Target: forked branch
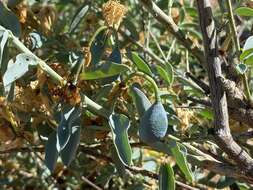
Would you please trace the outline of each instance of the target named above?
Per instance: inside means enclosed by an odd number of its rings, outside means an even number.
[[[253,174],[253,160],[234,140],[230,132],[228,111],[226,94],[219,79],[222,75],[221,68],[221,62],[218,56],[218,48],[217,41],[216,30],[213,18],[212,11],[209,0],[197,0],[197,3],[199,15],[200,25],[203,37],[203,41],[205,52],[205,57],[207,65],[208,76],[209,80],[211,96],[212,106],[214,114],[214,122],[215,136],[216,142],[219,146],[228,156],[234,160],[241,169],[252,176]]]

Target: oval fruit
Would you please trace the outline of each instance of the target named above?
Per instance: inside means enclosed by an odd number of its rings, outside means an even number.
[[[149,100],[143,92],[137,87],[138,83],[134,83],[130,88],[130,93],[136,106],[137,111],[140,118],[144,115],[144,114],[151,106],[151,104]]]
[[[168,126],[167,114],[161,102],[159,101],[157,101],[146,111],[141,119],[140,124],[139,132],[140,138],[143,142],[148,143],[153,143],[158,141],[162,139],[166,134]]]

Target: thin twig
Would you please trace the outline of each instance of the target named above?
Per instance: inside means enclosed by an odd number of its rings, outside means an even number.
[[[162,49],[161,48],[161,47],[157,39],[153,33],[151,31],[150,34],[151,37],[154,41],[156,45],[164,60],[166,63],[166,57]]]
[[[83,176],[80,178],[92,187],[97,190],[103,190],[103,189],[99,187],[88,179],[85,177]]]
[[[187,49],[198,59],[201,64],[204,64],[204,58],[201,50],[196,46],[194,46],[195,43],[189,38],[188,38],[186,34],[179,29],[179,28],[175,23],[172,18],[165,13],[151,0],[139,0],[154,17],[156,19],[167,27],[168,30],[180,43],[182,45]]]
[[[240,46],[239,39],[237,33],[235,21],[233,13],[233,9],[232,7],[231,0],[226,0],[226,2],[228,10],[228,14],[229,22],[231,30],[233,37],[233,41],[235,46],[236,52],[236,54],[239,61],[240,51]],[[245,93],[248,100],[250,101],[251,99],[251,95],[247,78],[246,73],[244,73],[243,76],[243,81],[245,89]]]
[[[17,37],[15,37],[11,31],[7,29],[0,25],[0,30],[8,31],[9,35],[9,37],[18,49],[24,53],[28,54],[35,58],[38,62],[39,67],[51,77],[56,81],[62,85],[65,85],[66,83],[66,81],[52,69],[42,60],[29,50]]]

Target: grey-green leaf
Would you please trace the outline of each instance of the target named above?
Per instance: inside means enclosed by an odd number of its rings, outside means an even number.
[[[179,146],[177,142],[173,142],[175,143],[175,146],[171,147],[170,148],[170,149],[172,153],[175,158],[176,162],[178,166],[185,176],[188,181],[192,182],[193,180],[193,175],[188,163],[186,159],[186,156],[182,151]],[[183,146],[182,144],[181,146]]]
[[[0,41],[1,39],[0,46],[0,67],[2,63],[2,61],[3,53],[8,40],[9,35],[8,31],[0,31]]]
[[[74,159],[76,155],[77,150],[80,142],[80,138],[81,130],[80,123],[80,119],[76,122],[75,122],[71,129],[72,131],[71,135],[68,142],[65,147],[61,150],[61,158],[64,165],[69,166],[70,164]]]
[[[3,81],[5,92],[5,94],[8,94],[9,91],[12,83],[23,76],[29,69],[29,65],[35,65],[37,62],[35,58],[30,55],[23,53],[22,53],[18,55],[17,54],[15,64],[12,59],[9,61],[7,70],[6,71],[3,76]]]
[[[95,65],[98,64],[101,59],[102,55],[103,55],[106,44],[108,38],[107,27],[102,26],[96,31],[95,36],[90,43],[91,62],[91,65]]]
[[[130,94],[132,97],[136,107],[139,117],[141,118],[146,111],[151,107],[151,103],[144,93],[138,88],[136,84],[133,84],[130,88]]]
[[[128,117],[122,114],[118,114],[114,113],[110,115],[109,120],[109,125],[111,129],[113,141],[119,157],[122,163],[129,166],[132,162],[132,152],[128,137],[128,133],[127,132],[129,128],[130,124]]]
[[[70,29],[69,28],[69,33],[73,33],[74,31],[85,16],[88,11],[89,7],[88,5],[84,5],[82,6],[78,9],[71,22]]]
[[[172,84],[173,80],[173,71],[171,70],[170,69],[168,73],[163,67],[162,67],[158,65],[156,65],[157,71],[158,73],[161,77],[162,78],[164,79],[166,83],[170,86]],[[173,67],[169,67],[169,66],[167,67],[171,69]]]
[[[124,177],[126,173],[126,171],[125,166],[119,158],[117,151],[115,147],[116,146],[112,146],[110,147],[111,151],[111,156],[116,168],[118,173],[120,176],[120,177]]]
[[[123,64],[119,64],[108,61],[107,61],[84,72],[80,75],[80,79],[83,80],[92,80],[105,78],[117,75],[125,72],[129,70],[129,67]]]
[[[0,1],[0,25],[1,25],[8,29],[12,31],[12,32],[16,37],[20,37],[21,33],[21,26],[17,17],[12,11],[10,11],[4,3]]]
[[[2,75],[3,75],[7,68],[8,62],[8,46],[7,48],[8,43],[8,39],[9,35],[8,31],[0,31],[0,70]]]
[[[72,131],[72,126],[73,126],[75,121],[80,118],[81,113],[80,111],[80,107],[76,106],[74,107],[70,105],[63,105],[63,107],[61,113],[61,120],[58,127],[57,128],[57,150],[60,152],[67,144],[70,138]]]
[[[151,76],[152,76],[152,72],[151,70],[145,61],[135,52],[129,52],[128,55],[133,62],[135,64],[139,71],[141,71]]]
[[[237,63],[236,68],[237,72],[242,75],[247,71],[247,65],[242,63],[238,64]]]
[[[56,136],[56,132],[52,132],[49,137],[47,142],[45,146],[45,164],[50,171],[53,172],[55,168],[57,161],[59,153],[58,152],[56,146],[56,140],[57,142]]]
[[[159,190],[175,190],[175,181],[173,168],[168,164],[162,164],[159,171]]]

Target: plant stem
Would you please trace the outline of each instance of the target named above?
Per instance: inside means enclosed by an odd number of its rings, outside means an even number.
[[[232,0],[226,0],[227,8],[228,8],[228,12],[230,27],[233,36],[233,40],[235,47],[236,51],[236,55],[237,55],[239,61],[240,51],[240,46],[239,39],[237,35],[237,33],[235,21],[234,17],[233,12],[231,1]],[[243,76],[243,81],[245,89],[245,95],[246,93],[247,100],[251,101],[251,95],[247,78],[246,73],[244,73]]]
[[[3,30],[8,31],[9,35],[9,37],[17,48],[24,53],[28,54],[35,58],[38,62],[38,64],[43,71],[45,72],[52,78],[63,86],[67,83],[66,80],[65,80],[52,69],[42,60],[31,52],[17,37],[15,37],[11,31],[7,29],[0,25],[0,30]]]
[[[105,26],[101,26],[94,34],[89,42],[89,47],[91,47],[92,42],[93,42],[98,34],[102,31],[107,29],[109,27]]]
[[[132,73],[129,75],[128,76],[124,81],[126,84],[128,81],[129,80],[135,76],[140,76],[144,78],[149,81],[153,88],[154,89],[156,101],[160,101],[161,99],[159,93],[159,89],[156,83],[153,78],[152,78],[146,74],[141,72],[136,72]]]
[[[26,53],[38,60],[38,64],[43,71],[45,72],[56,81],[62,85],[62,86],[66,84],[68,82],[58,74],[52,69],[42,60],[31,52],[18,38],[13,35],[11,31],[6,29],[0,25],[0,30],[5,30],[9,32],[9,37],[17,48],[24,53]],[[102,116],[108,119],[110,115],[110,113],[105,109],[101,106],[87,97],[88,96],[83,95],[84,101],[86,105],[89,109]],[[18,126],[14,125],[15,128]]]
[[[233,9],[232,7],[231,0],[226,0],[227,8],[228,8],[228,12],[230,27],[233,37],[233,41],[236,49],[236,53],[238,57],[240,54],[240,45],[239,40],[237,36],[237,33],[235,21],[233,13]]]
[[[166,57],[157,39],[153,33],[151,32],[150,31],[150,35],[154,41],[156,45],[164,60],[166,63]]]
[[[93,101],[89,98],[87,96],[83,95],[84,102],[84,106],[85,105],[92,111],[106,118],[107,119],[109,118],[110,114],[110,112],[109,112],[100,105]]]

